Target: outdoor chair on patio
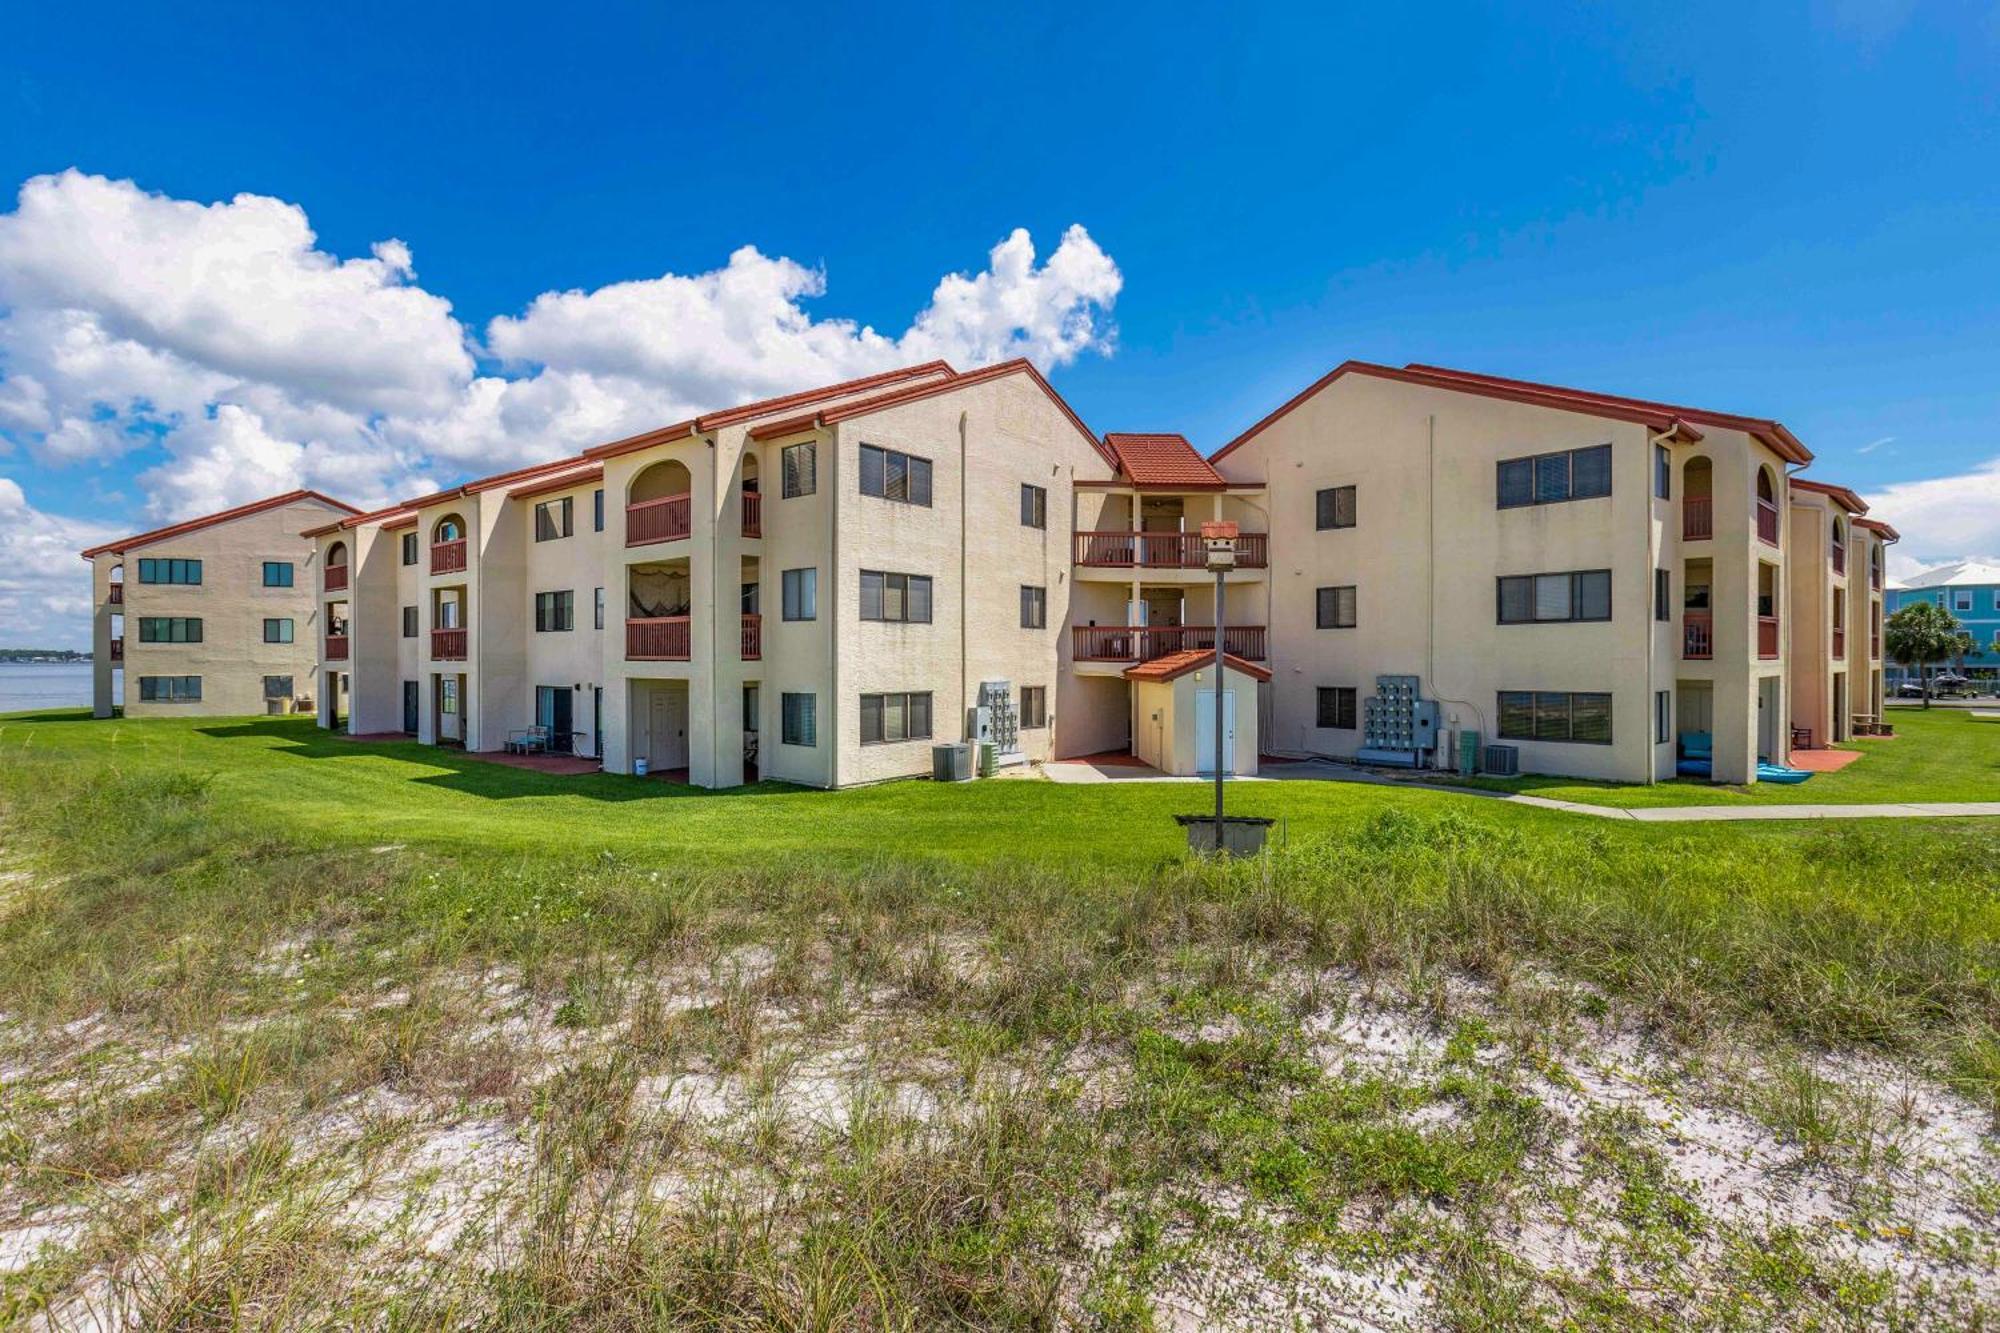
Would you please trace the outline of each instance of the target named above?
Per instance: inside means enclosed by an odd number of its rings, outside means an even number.
[[[503,748],[506,752],[526,755],[546,753],[548,748],[548,728],[537,725],[510,732]]]

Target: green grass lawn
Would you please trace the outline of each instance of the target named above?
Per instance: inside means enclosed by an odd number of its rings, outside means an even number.
[[[1984,802],[2000,800],[2000,722],[1976,720],[1965,709],[1892,709],[1889,719],[1897,731],[1896,737],[1859,739],[1831,748],[1858,751],[1863,756],[1838,772],[1818,774],[1798,785],[1760,784],[1742,787],[1680,779],[1650,786],[1607,784],[1556,776],[1526,775],[1516,779],[1476,778],[1465,784],[1482,789],[1526,793],[1549,798],[1625,808],[1698,805],[1858,804],[1916,802]]]

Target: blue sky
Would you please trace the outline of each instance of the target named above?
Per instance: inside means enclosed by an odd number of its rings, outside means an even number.
[[[823,276],[824,291],[784,296],[832,339],[802,363],[843,367],[882,357],[838,320],[903,337],[948,273],[981,273],[994,246],[1022,227],[1044,264],[1075,225],[1077,280],[1034,277],[1052,309],[1091,321],[1081,341],[1032,327],[1018,334],[1094,429],[1176,429],[1213,448],[1341,358],[1421,360],[1781,417],[1820,455],[1812,474],[1855,485],[1905,530],[1912,558],[2000,555],[2000,247],[2000,10],[1849,3],[1793,6],[1260,9],[881,9],[859,19],[773,5],[426,12],[421,7],[33,8],[12,16],[0,63],[0,209],[29,180],[67,170],[136,186],[136,197],[68,184],[38,221],[0,211],[0,499],[39,540],[0,589],[0,644],[79,628],[77,572],[46,557],[73,537],[185,512],[205,486],[294,477],[363,492],[568,447],[595,424],[768,387],[796,358],[714,363],[697,349],[633,345],[631,310],[680,312],[686,291],[646,288],[524,318],[539,295],[721,271],[741,246]],[[220,308],[150,284],[270,229],[234,226],[218,236],[147,211],[244,195],[282,201],[310,222],[298,310],[245,289]],[[391,370],[426,367],[394,392],[354,388],[375,366],[355,350],[385,318],[399,322]],[[455,396],[479,378],[532,380],[543,363],[563,372],[475,421]],[[898,345],[992,348],[998,295],[932,339]],[[123,351],[81,372],[47,348],[84,335]],[[63,247],[108,209],[111,256]],[[671,342],[684,325],[666,317],[646,337]]]

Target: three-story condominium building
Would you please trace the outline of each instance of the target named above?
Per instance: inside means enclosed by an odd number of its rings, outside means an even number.
[[[301,534],[335,515],[354,514],[353,508],[314,491],[298,490],[92,547],[81,554],[92,566],[93,646],[93,712],[99,718],[113,715],[116,673],[124,673],[124,711],[130,717],[177,714],[232,715],[289,710],[296,699],[308,698],[317,656],[314,548]]]
[[[1465,742],[1503,745],[1524,770],[1653,782],[1697,755],[1719,781],[1754,781],[1758,762],[1845,735],[1853,716],[1879,712],[1882,546],[1895,537],[1848,491],[1787,476],[1812,455],[1777,421],[1431,367],[1345,362],[1206,459],[1177,433],[1093,435],[1032,367],[1019,361],[962,373],[938,361],[731,408],[361,514],[322,500],[313,512],[300,628],[322,723],[488,752],[518,742],[719,787],[767,777],[827,787],[928,772],[930,743],[981,735],[1026,761],[1128,749],[1172,772],[1213,769],[1216,589],[1198,530],[1208,520],[1235,524],[1234,560],[1222,586],[1225,764],[1254,772],[1260,753],[1372,759],[1393,726],[1437,706],[1414,761],[1450,765]]]

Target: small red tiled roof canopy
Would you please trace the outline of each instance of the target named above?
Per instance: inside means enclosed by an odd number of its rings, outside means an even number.
[[[1188,649],[1127,668],[1122,674],[1127,680],[1166,681],[1213,664],[1215,657],[1213,650]],[[1266,681],[1272,678],[1272,672],[1267,668],[1225,652],[1223,659],[1227,668],[1249,676],[1258,681]]]
[[[1199,454],[1185,437],[1176,433],[1106,433],[1105,443],[1114,455],[1124,478],[1139,486],[1173,487],[1179,489],[1224,489],[1227,484],[1224,478]]]

